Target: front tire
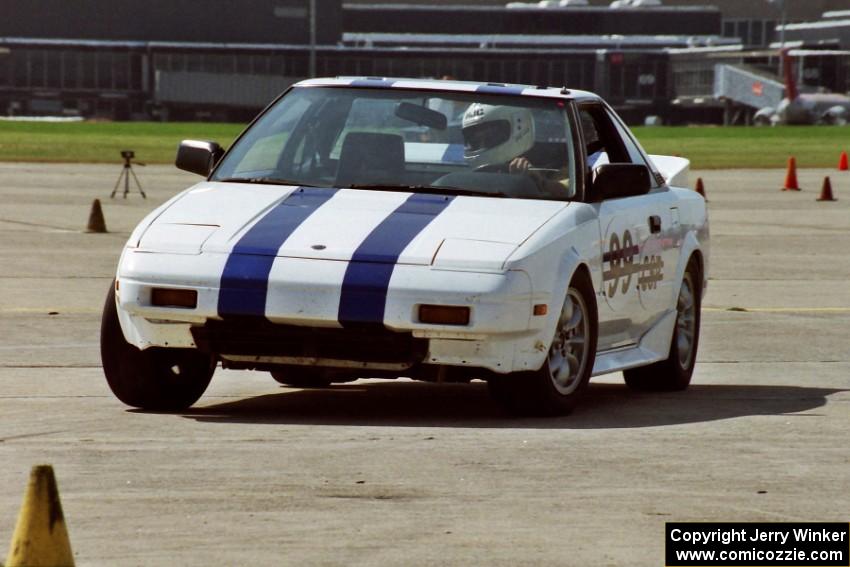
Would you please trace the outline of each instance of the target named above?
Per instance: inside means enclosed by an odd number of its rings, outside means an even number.
[[[215,359],[194,349],[161,348],[155,347],[141,350],[126,341],[119,323],[113,284],[106,298],[101,327],[101,355],[104,373],[110,389],[117,398],[127,405],[145,410],[170,411],[186,409],[198,400],[207,388],[215,369]]]
[[[571,412],[584,391],[590,378],[595,360],[598,328],[597,309],[592,285],[586,273],[581,272],[574,277],[569,287],[545,362],[537,371],[515,373],[505,376],[497,376],[490,379],[488,385],[492,396],[511,413],[521,415],[535,415],[542,416],[565,415]]]
[[[640,391],[678,391],[686,389],[690,383],[695,365],[699,340],[701,296],[700,270],[696,260],[691,258],[683,278],[677,301],[677,318],[672,337],[668,359],[645,366],[624,371],[625,383],[632,389]]]

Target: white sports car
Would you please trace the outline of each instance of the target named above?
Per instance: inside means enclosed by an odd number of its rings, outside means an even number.
[[[596,94],[568,89],[464,82],[369,78],[304,80],[288,90],[264,111],[225,153],[215,142],[184,141],[178,150],[176,166],[207,177],[146,216],[127,241],[104,310],[101,340],[104,371],[111,390],[123,403],[140,408],[175,410],[191,406],[203,394],[216,368],[268,370],[277,381],[299,387],[318,387],[365,377],[405,377],[438,382],[486,379],[494,397],[515,414],[563,414],[571,410],[592,376],[622,370],[629,386],[642,389],[682,390],[690,383],[698,346],[701,298],[706,286],[709,237],[705,201],[687,186],[688,160],[646,154],[618,116]]]

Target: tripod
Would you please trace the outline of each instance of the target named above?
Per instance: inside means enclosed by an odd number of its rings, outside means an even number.
[[[123,197],[126,199],[129,192],[129,184],[130,176],[131,174],[142,197],[146,199],[146,195],[141,185],[132,168],[134,152],[130,150],[124,150],[120,152],[124,162],[122,170],[110,196],[110,198],[114,198],[122,179],[124,180],[124,186]],[[138,166],[145,166],[145,163],[135,162]]]

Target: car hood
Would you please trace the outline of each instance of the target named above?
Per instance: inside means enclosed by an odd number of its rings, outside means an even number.
[[[567,206],[566,202],[443,195],[426,195],[392,191],[304,188],[284,186],[204,182],[189,190],[161,213],[142,235],[139,246],[151,250],[183,252],[242,253],[346,261],[368,249],[368,261],[431,265],[446,242],[443,264],[448,267],[464,263],[483,261],[489,265],[504,259],[552,217]]]

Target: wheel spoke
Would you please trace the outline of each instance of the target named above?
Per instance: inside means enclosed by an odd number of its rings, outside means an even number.
[[[573,317],[575,313],[575,307],[572,301],[568,299],[565,304],[560,315],[558,324],[560,329],[568,329],[569,327],[568,323]]]
[[[579,358],[572,354],[569,354],[565,357],[569,367],[569,375],[573,376],[577,375],[580,368],[580,363]]]
[[[565,331],[571,331],[577,328],[581,324],[583,319],[581,309],[573,309],[573,313],[564,327]]]
[[[564,340],[563,336],[561,336],[559,332],[555,337],[552,344],[551,349],[554,351],[560,351],[563,345]]]
[[[566,386],[569,384],[571,373],[571,366],[568,361],[562,360],[562,363],[558,369],[556,374],[553,376],[557,384],[562,386]]]
[[[550,353],[548,358],[549,362],[549,367],[552,374],[555,375],[558,373],[563,366],[564,362],[564,358],[560,351],[553,349]]]

